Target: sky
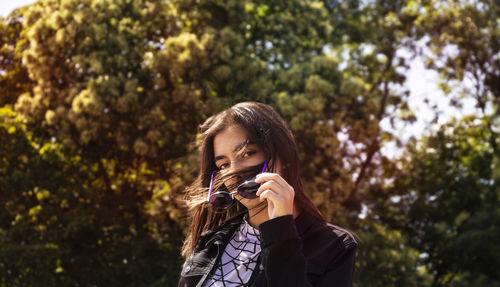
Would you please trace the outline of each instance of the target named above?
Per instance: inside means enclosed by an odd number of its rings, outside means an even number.
[[[35,2],[37,2],[33,0],[0,0],[0,16],[4,17],[8,16],[9,13],[16,8],[19,7]]]
[[[417,121],[410,125],[402,125],[402,123],[397,123],[395,128],[392,128],[388,122],[382,122],[381,125],[384,130],[391,131],[405,143],[411,136],[419,138],[422,135],[428,135],[431,130],[431,123],[435,116],[435,113],[431,106],[436,105],[440,114],[438,125],[447,122],[454,116],[468,115],[477,113],[474,100],[466,101],[462,109],[451,108],[449,97],[445,96],[438,86],[438,76],[436,72],[425,68],[423,59],[418,57],[410,61],[410,68],[407,72],[407,80],[405,85],[410,91],[409,105],[417,117]],[[34,2],[36,0],[0,0],[0,16],[5,17],[14,9]],[[382,153],[390,157],[399,156],[402,150],[396,148],[394,145],[389,144],[382,149]],[[402,51],[402,53],[409,55],[409,52]],[[419,43],[423,46],[425,43]]]

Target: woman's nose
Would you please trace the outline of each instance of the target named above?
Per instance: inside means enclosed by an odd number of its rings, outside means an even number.
[[[230,168],[234,170],[235,170],[242,167],[241,162],[242,161],[236,160],[235,160],[231,162],[231,164]]]
[[[226,181],[226,185],[229,187],[233,185],[240,180],[241,180],[241,176],[239,175],[234,175]],[[240,162],[236,161],[232,161],[234,162],[231,162],[228,172],[230,172],[230,173],[242,167]]]

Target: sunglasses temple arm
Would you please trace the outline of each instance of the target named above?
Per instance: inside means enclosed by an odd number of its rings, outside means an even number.
[[[267,165],[267,160],[266,158],[264,165],[264,166],[261,173],[264,173],[266,169]]]
[[[213,179],[214,173],[217,171],[215,170],[214,170],[211,175],[210,185],[209,187],[209,191],[207,199],[207,201],[209,201],[211,196],[213,183]]]

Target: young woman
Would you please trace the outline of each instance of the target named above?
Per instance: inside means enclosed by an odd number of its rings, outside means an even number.
[[[352,281],[357,243],[349,232],[326,222],[319,211],[305,194],[299,176],[299,162],[297,149],[292,133],[280,116],[268,105],[252,102],[244,102],[236,105],[209,118],[200,126],[201,146],[199,157],[199,177],[187,190],[186,199],[192,214],[190,227],[182,251],[185,260],[178,286],[269,286],[273,287],[286,286],[352,286]]]

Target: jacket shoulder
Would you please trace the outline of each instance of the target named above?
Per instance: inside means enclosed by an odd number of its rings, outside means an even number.
[[[329,223],[326,223],[326,229],[330,231],[327,232],[331,235],[329,235],[333,241],[337,240],[341,240],[343,245],[347,248],[356,248],[357,246],[358,245],[354,235],[351,231]]]
[[[355,256],[356,249],[358,244],[353,233],[348,230],[326,222],[315,222],[305,233],[301,235],[302,239],[304,254],[309,262],[310,262],[317,268],[321,269],[325,268],[328,269],[341,263],[350,258]]]

